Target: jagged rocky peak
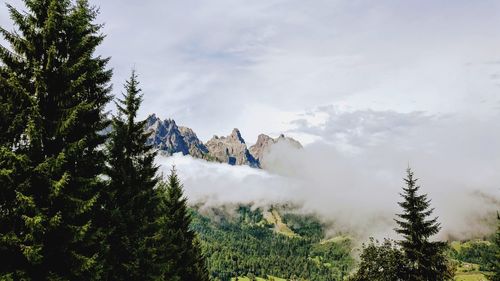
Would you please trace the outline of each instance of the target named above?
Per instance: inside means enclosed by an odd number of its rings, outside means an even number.
[[[249,151],[241,134],[238,129],[233,129],[232,133],[227,137],[221,137],[215,136],[211,139],[205,144],[209,152],[209,155],[219,162],[226,163],[233,165],[249,165],[254,167],[258,167],[258,163]]]
[[[286,137],[283,133],[277,138],[273,138],[269,136],[264,134],[260,134],[257,139],[257,142],[249,148],[250,153],[252,154],[254,158],[258,161],[259,165],[262,165],[266,154],[269,153],[272,146],[278,143],[283,143],[292,146],[293,148],[300,149],[303,147],[299,142],[294,139],[290,137]]]
[[[268,143],[273,141],[273,139],[269,136],[265,134],[260,134],[257,139],[257,142],[251,147],[261,147]]]
[[[162,121],[154,113],[147,118],[146,127],[145,129],[149,136],[147,143],[156,147],[165,154],[170,155],[181,152],[184,155],[191,155],[195,157],[203,158],[208,151],[201,141],[197,137],[195,133],[190,128],[184,127],[179,127],[173,119],[166,119]]]
[[[151,114],[147,117],[146,122],[146,126],[149,127],[155,122],[160,119],[156,117],[156,114],[152,113],[154,114]]]
[[[160,126],[161,122],[161,120],[154,114],[152,114],[148,116],[146,120],[146,130],[150,130],[154,129],[155,130]]]
[[[280,142],[285,142],[296,148],[302,148],[301,144],[297,141],[282,134],[277,138],[274,139],[264,134],[259,135],[256,144],[248,148],[239,130],[235,128],[230,135],[220,137],[215,135],[205,144],[200,140],[192,129],[184,126],[178,126],[173,119],[168,119],[162,120],[153,113],[147,119],[145,131],[149,134],[147,143],[154,146],[164,154],[169,155],[180,152],[184,155],[191,155],[192,157],[236,165],[248,165],[252,167],[260,167],[271,146]]]
[[[240,131],[236,128],[234,128],[230,136],[228,137],[234,140],[238,141],[242,143],[246,143],[245,142],[241,135]]]
[[[206,158],[208,153],[208,149],[207,148],[199,139],[192,129],[187,127],[180,126],[179,129],[184,138],[184,140],[188,146],[188,150],[190,155],[194,157],[201,158]]]

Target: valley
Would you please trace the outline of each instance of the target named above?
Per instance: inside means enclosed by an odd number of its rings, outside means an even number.
[[[206,256],[210,273],[213,280],[256,280],[260,281],[269,280],[279,281],[284,280],[347,280],[356,269],[360,249],[358,241],[346,234],[326,235],[326,226],[312,214],[297,214],[293,208],[281,206],[274,206],[267,209],[258,208],[247,205],[239,205],[206,209],[195,207],[191,209],[193,218],[192,227],[201,238],[203,251]],[[449,242],[447,255],[453,262],[456,269],[455,281],[478,281],[489,280],[494,260],[494,246],[490,241],[493,237],[485,237],[485,239]]]

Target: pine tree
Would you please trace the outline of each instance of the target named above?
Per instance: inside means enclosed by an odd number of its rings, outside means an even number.
[[[99,176],[104,166],[104,155],[100,148],[106,137],[101,132],[106,126],[104,108],[110,99],[108,86],[112,73],[106,69],[107,59],[94,56],[94,51],[104,38],[100,33],[101,26],[93,23],[97,13],[83,0],[79,0],[74,4],[68,0],[24,0],[27,12],[20,12],[11,6],[7,6],[17,31],[10,31],[0,28],[0,32],[11,48],[0,46],[1,76],[0,81],[1,107],[13,109],[11,114],[2,112],[2,117],[6,116],[11,125],[1,124],[3,130],[6,126],[9,132],[1,141],[0,163],[1,199],[0,256],[10,261],[0,266],[0,276],[7,279],[68,280],[87,280],[98,279],[102,271],[99,261],[101,230],[96,228],[93,219],[97,208],[96,204],[103,182]]]
[[[161,227],[158,244],[159,251],[158,254],[163,264],[168,265],[163,268],[163,280],[185,280],[208,281],[209,277],[204,258],[194,232],[190,229],[191,217],[187,207],[187,201],[183,194],[183,188],[174,169],[173,168],[166,182],[160,189],[164,192],[163,201],[161,205],[162,212],[164,216],[160,218],[161,223]]]
[[[403,208],[403,213],[396,215],[400,218],[395,220],[399,227],[395,230],[405,238],[399,243],[408,262],[408,274],[405,280],[414,281],[430,281],[445,280],[452,277],[444,254],[445,244],[441,242],[430,242],[429,238],[439,232],[440,226],[436,218],[428,219],[432,214],[434,209],[430,208],[430,201],[425,194],[421,195],[418,194],[420,187],[416,184],[417,180],[409,167],[407,170],[407,178],[404,179],[406,184],[401,195],[404,200],[398,204]]]
[[[143,133],[146,121],[137,122],[136,118],[142,99],[138,85],[137,76],[133,70],[131,77],[125,84],[126,94],[117,102],[118,114],[112,121],[112,130],[107,148],[108,154],[108,166],[107,171],[110,181],[104,196],[104,217],[107,224],[106,229],[110,230],[106,243],[109,248],[106,261],[107,280],[152,280],[156,273],[153,253],[154,249],[152,243],[157,227],[156,222],[158,214],[159,197],[155,187],[158,182],[156,174],[158,168],[154,163],[155,153],[150,146],[146,145],[147,135]]]

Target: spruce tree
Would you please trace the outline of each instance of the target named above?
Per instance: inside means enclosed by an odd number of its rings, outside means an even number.
[[[29,166],[29,160],[25,154],[19,151],[22,143],[24,126],[27,122],[27,107],[29,100],[29,96],[17,87],[13,71],[9,71],[5,64],[0,60],[0,175],[0,257],[8,257],[9,261],[0,263],[0,280],[17,278],[18,279],[24,276],[22,268],[25,258],[21,251],[18,248],[19,242],[17,233],[13,230],[19,230],[15,225],[22,225],[23,222],[21,217],[22,213],[16,201],[17,194],[16,193],[28,174]]]
[[[1,139],[0,164],[0,180],[2,185],[0,208],[0,256],[10,262],[0,264],[0,275],[2,279],[71,280],[91,280],[100,278],[102,264],[98,262],[101,250],[98,242],[103,231],[95,227],[93,220],[97,207],[96,203],[103,184],[100,175],[104,167],[104,154],[100,148],[106,137],[101,132],[106,126],[104,108],[110,98],[108,84],[113,73],[105,68],[108,60],[94,55],[94,51],[104,38],[100,33],[101,26],[94,24],[96,12],[83,0],[73,3],[68,0],[25,0],[26,12],[20,12],[11,6],[7,6],[17,31],[10,31],[0,28],[0,32],[11,47],[0,46],[0,92],[2,109],[13,109],[11,113],[1,112],[9,124],[1,123],[2,129],[7,128],[8,133]]]
[[[407,170],[407,176],[404,180],[406,184],[401,195],[404,201],[398,203],[403,209],[403,213],[396,215],[400,218],[395,220],[399,226],[395,231],[403,236],[403,240],[399,242],[408,263],[407,267],[408,269],[406,280],[413,281],[433,281],[450,279],[452,275],[450,272],[444,252],[446,244],[442,242],[433,242],[429,241],[430,237],[438,233],[440,229],[440,225],[437,221],[437,217],[433,218],[429,218],[432,214],[434,209],[430,208],[430,201],[425,193],[421,195],[418,193],[420,188],[417,184],[417,180],[409,167]]]
[[[163,198],[161,208],[163,215],[160,219],[161,230],[159,234],[158,249],[158,255],[162,262],[165,266],[162,273],[163,280],[181,280],[209,281],[209,276],[204,257],[194,232],[190,228],[191,220],[191,216],[188,210],[187,201],[183,194],[183,188],[179,180],[174,168],[173,168],[165,183],[160,187],[160,191],[163,191]]]
[[[153,254],[154,248],[152,243],[157,227],[159,199],[158,192],[154,189],[158,182],[156,175],[158,167],[153,163],[156,155],[151,146],[146,145],[147,136],[144,132],[146,121],[135,121],[142,99],[138,85],[137,76],[133,70],[131,77],[125,84],[126,94],[117,102],[118,114],[112,120],[112,131],[107,145],[108,157],[108,164],[107,173],[109,177],[109,183],[104,196],[104,217],[107,224],[105,228],[110,230],[106,244],[109,248],[106,258],[106,280],[153,280],[157,271],[155,262]]]

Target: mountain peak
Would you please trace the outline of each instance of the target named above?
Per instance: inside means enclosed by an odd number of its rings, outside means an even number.
[[[236,127],[228,137],[219,137],[215,136],[206,143],[210,155],[215,158],[218,162],[228,163],[232,165],[249,165],[253,167],[258,167],[258,163],[250,153],[240,132]]]
[[[276,139],[264,134],[259,135],[256,144],[248,148],[239,129],[234,128],[229,136],[225,137],[221,137],[214,135],[207,143],[203,144],[192,129],[187,127],[177,125],[174,119],[169,118],[162,121],[155,113],[148,116],[145,130],[149,135],[147,143],[154,146],[165,154],[170,155],[181,152],[184,155],[190,155],[193,157],[198,158],[236,165],[248,165],[252,167],[260,167],[263,158],[273,144],[283,141],[291,142],[294,147],[301,148],[300,143],[282,134]]]
[[[192,130],[188,128],[178,127],[173,119],[166,119],[162,121],[154,113],[148,117],[145,130],[149,133],[147,143],[154,146],[167,155],[171,155],[180,152],[184,155],[191,155],[194,157],[198,157],[202,158],[208,151]]]
[[[245,143],[244,139],[243,139],[239,130],[240,129],[234,128],[230,136],[229,137],[237,140],[242,143]]]
[[[303,148],[301,144],[293,138],[287,137],[283,134],[280,134],[278,138],[273,138],[269,136],[264,134],[260,134],[257,139],[257,142],[252,146],[249,149],[250,152],[258,162],[259,166],[263,166],[263,161],[266,155],[270,150],[273,145],[284,142],[290,145],[294,148],[298,149]]]
[[[258,138],[257,139],[257,143],[262,143],[270,139],[271,139],[271,137],[265,134],[259,134]]]

